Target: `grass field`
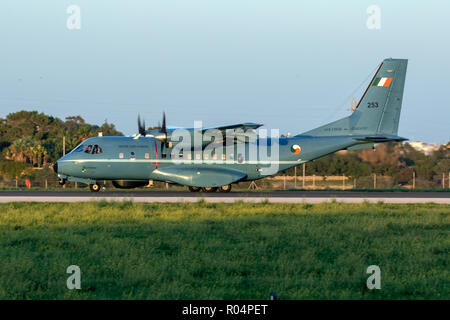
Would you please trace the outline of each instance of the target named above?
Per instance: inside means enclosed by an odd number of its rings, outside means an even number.
[[[449,251],[450,247],[450,205],[339,204],[334,202],[315,205],[299,204],[219,204],[202,202],[190,204],[161,204],[92,202],[67,204],[29,203],[0,204],[0,299],[267,299],[270,291],[276,291],[280,299],[450,299]],[[381,290],[367,290],[366,285],[368,265],[378,265],[381,269]],[[66,267],[77,264],[81,269],[81,290],[68,290]]]

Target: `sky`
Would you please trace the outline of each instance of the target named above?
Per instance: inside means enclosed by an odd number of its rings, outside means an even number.
[[[247,122],[263,123],[268,128],[279,128],[281,133],[297,134],[348,115],[352,98],[359,99],[380,62],[386,58],[408,58],[409,62],[399,129],[399,135],[414,141],[445,143],[450,140],[449,120],[450,106],[448,95],[450,87],[450,0],[415,1],[347,0],[336,1],[192,0],[177,1],[169,0],[70,0],[2,0],[0,6],[0,117],[21,110],[37,110],[63,119],[67,116],[81,115],[87,122],[100,125],[107,120],[128,136],[137,131],[137,114],[146,119],[146,125],[156,125],[165,110],[169,125],[192,127],[194,120],[202,120],[205,126]],[[374,16],[366,11],[373,4],[380,9],[379,29],[368,28],[367,21]],[[74,4],[80,9],[79,20],[66,10]]]

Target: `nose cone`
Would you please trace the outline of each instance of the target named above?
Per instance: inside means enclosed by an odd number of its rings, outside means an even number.
[[[55,173],[58,173],[58,164],[56,161],[53,166],[53,169]]]

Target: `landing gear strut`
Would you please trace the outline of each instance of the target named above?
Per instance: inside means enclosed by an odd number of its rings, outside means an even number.
[[[230,192],[232,187],[230,183],[229,185],[225,185],[220,187],[205,187],[199,188],[201,187],[195,187],[189,186],[189,191],[194,192],[198,192],[200,191],[208,193],[212,193],[217,191],[221,192],[226,193]]]
[[[97,184],[90,184],[90,190],[93,192],[97,192],[101,189],[100,185],[96,183]]]
[[[202,191],[208,193],[212,193],[216,191],[217,189],[217,187],[204,187],[203,186]]]

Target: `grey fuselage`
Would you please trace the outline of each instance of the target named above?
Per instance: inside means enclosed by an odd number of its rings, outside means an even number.
[[[193,152],[189,160],[171,159],[170,148],[165,159],[159,152],[159,142],[153,138],[143,137],[136,139],[132,137],[95,137],[85,140],[82,145],[97,145],[101,147],[103,153],[95,154],[73,151],[58,160],[58,173],[61,178],[71,178],[76,181],[119,180],[156,180],[174,182],[179,183],[176,179],[174,181],[166,176],[161,176],[161,173],[174,167],[185,172],[196,172],[201,169],[214,170],[228,169],[244,173],[241,181],[257,180],[267,176],[262,169],[271,166],[275,166],[275,171],[271,175],[297,165],[320,157],[362,143],[349,136],[316,137],[299,135],[295,137],[285,138],[279,138],[278,149],[278,158],[271,153],[274,149],[272,143],[268,143],[265,151],[273,156],[268,160],[261,160],[260,156],[256,161],[251,161],[247,153],[243,153],[245,158],[239,157],[238,147],[224,150],[226,154],[226,160],[205,158],[200,159],[195,157]],[[220,183],[205,181],[198,183],[186,183],[186,185],[220,185]],[[300,152],[296,155],[291,148],[296,145],[300,146]],[[260,149],[260,144],[256,143],[258,150]]]

